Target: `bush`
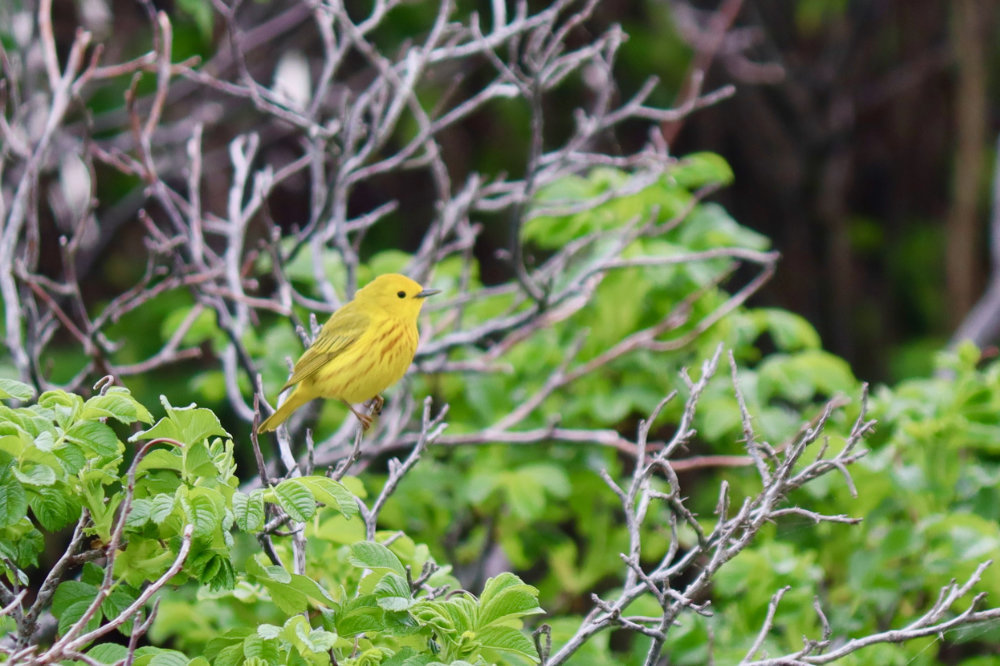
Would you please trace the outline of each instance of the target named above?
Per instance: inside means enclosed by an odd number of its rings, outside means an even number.
[[[340,7],[291,2],[226,9],[183,3],[190,16],[150,15],[151,34],[118,31],[155,45],[142,57],[85,63],[94,32],[57,45],[48,2],[32,20],[37,39],[1,34],[15,91],[3,113],[10,149],[0,153],[4,208],[0,269],[8,379],[0,383],[0,456],[1,654],[10,662],[162,663],[511,664],[730,663],[931,662],[939,635],[971,654],[1000,610],[979,608],[997,582],[985,563],[994,552],[995,365],[979,369],[974,349],[944,362],[951,376],[867,391],[844,361],[825,351],[812,327],[793,312],[747,305],[779,261],[768,239],[743,226],[709,198],[734,177],[724,159],[713,154],[669,155],[660,128],[731,93],[699,89],[680,111],[651,105],[652,81],[629,96],[616,88],[614,73],[621,29],[592,30],[596,3],[563,3],[507,16],[496,2],[490,30],[460,7],[381,5],[362,20]],[[427,309],[414,370],[395,390],[368,436],[340,404],[317,401],[276,433],[273,451],[252,432],[319,322],[373,276],[398,270],[445,293]],[[465,160],[482,113],[506,131],[512,145]],[[272,63],[253,48],[305,24],[309,34]],[[548,106],[554,98],[577,109],[573,127],[554,122]],[[230,42],[217,52],[210,42],[214,20]],[[259,83],[266,65],[275,85]]]

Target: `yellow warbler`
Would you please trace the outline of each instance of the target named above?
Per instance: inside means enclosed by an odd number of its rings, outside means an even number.
[[[272,415],[257,427],[259,432],[273,431],[297,409],[315,398],[339,399],[346,404],[360,421],[366,431],[372,418],[355,410],[351,403],[362,403],[376,397],[381,407],[381,392],[402,378],[411,363],[418,345],[417,319],[425,298],[437,293],[400,274],[386,274],[378,277],[356,293],[355,298],[335,312],[323,327],[319,334],[295,365],[291,376],[281,391],[295,385],[295,389]]]

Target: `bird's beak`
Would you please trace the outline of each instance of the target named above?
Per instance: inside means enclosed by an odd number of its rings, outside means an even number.
[[[436,289],[425,289],[415,295],[414,298],[421,299],[440,293],[440,290]]]

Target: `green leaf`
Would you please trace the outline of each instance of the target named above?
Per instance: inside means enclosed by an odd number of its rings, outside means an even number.
[[[304,612],[309,606],[307,596],[290,585],[272,581],[268,581],[263,583],[270,594],[272,600],[282,611],[288,615],[292,615]]]
[[[246,637],[243,644],[243,653],[246,658],[259,658],[268,663],[279,663],[280,647],[278,639],[265,639],[258,635],[251,635]]]
[[[208,478],[214,478],[218,475],[218,471],[212,459],[206,441],[198,441],[184,448],[184,472],[187,477],[191,479]]]
[[[169,448],[157,448],[148,452],[139,463],[137,467],[137,475],[143,472],[156,469],[163,469],[180,472],[183,466],[183,457],[176,448],[171,447]]]
[[[820,350],[807,350],[793,355],[781,354],[773,354],[758,367],[758,383],[761,400],[766,400],[776,396],[796,402],[805,402],[817,394],[832,396],[838,393],[848,393],[856,390],[857,382],[846,361],[828,352]]]
[[[245,658],[243,653],[242,640],[240,645],[232,645],[222,648],[214,658],[212,662],[213,666],[240,666],[245,664]]]
[[[52,598],[52,613],[57,617],[61,617],[66,610],[72,605],[81,601],[90,602],[97,596],[98,588],[90,584],[73,580],[68,580],[59,584]]]
[[[59,618],[58,629],[58,634],[64,634],[78,621],[84,616],[91,604],[91,600],[81,600],[66,607]],[[94,630],[100,625],[102,618],[101,612],[97,610],[87,623],[84,629],[84,633]]]
[[[492,626],[480,631],[476,635],[482,645],[482,649],[506,653],[512,653],[528,659],[535,663],[539,661],[537,653],[531,640],[518,630],[512,627],[499,625],[501,626]]]
[[[13,463],[9,463],[0,469],[0,528],[16,524],[27,515],[28,502],[24,489],[13,473]]]
[[[187,498],[187,514],[190,521],[194,526],[193,535],[195,539],[212,537],[221,527],[221,516],[213,499],[206,495],[210,492],[218,492],[200,488],[192,492]],[[203,493],[198,493],[199,489]]]
[[[709,184],[728,185],[733,181],[734,176],[732,170],[724,158],[714,153],[704,152],[687,155],[676,164],[669,172],[669,176],[680,186],[690,190],[697,189]]]
[[[149,521],[152,504],[150,500],[143,498],[135,498],[132,502],[126,521],[126,527],[132,530],[138,529],[144,525]]]
[[[105,458],[112,458],[120,455],[120,447],[123,448],[113,430],[105,424],[95,421],[83,421],[76,424],[64,434],[67,439]]]
[[[389,611],[403,611],[409,609],[414,603],[408,583],[402,576],[394,573],[388,573],[377,583],[373,591],[380,607]]]
[[[384,545],[369,541],[362,541],[351,546],[351,552],[350,563],[354,566],[360,568],[367,568],[377,570],[387,570],[405,577],[405,569],[397,556]]]
[[[21,483],[33,486],[52,486],[56,481],[56,471],[47,465],[41,464],[26,463],[23,466],[27,469],[12,468],[14,474]]]
[[[324,604],[332,605],[337,602],[324,587],[317,582],[305,575],[291,574],[289,583],[293,588],[304,594],[309,598]]]
[[[59,619],[58,628],[59,633],[63,634],[80,619],[81,619],[97,595],[97,587],[80,581],[63,581],[58,587],[52,601],[52,612]],[[99,626],[102,616],[99,609],[87,623],[86,630],[91,630]]]
[[[174,650],[166,650],[149,646],[147,646],[136,651],[138,657],[142,652],[142,656],[151,655],[152,658],[147,662],[143,663],[142,658],[136,659],[136,666],[188,666],[189,662],[188,658],[182,653]]]
[[[115,386],[107,388],[103,395],[95,396],[87,400],[84,404],[84,408],[80,415],[80,419],[91,419],[105,417],[113,418],[122,423],[130,424],[136,421],[147,423],[152,422],[152,416],[146,408],[134,398],[128,390],[122,387]]]
[[[762,325],[766,327],[777,347],[782,351],[791,352],[806,349],[820,349],[821,341],[814,327],[804,318],[792,312],[776,308],[758,308],[751,314],[760,320]]]
[[[318,585],[303,576],[293,575],[280,566],[270,566],[264,567],[253,558],[249,558],[246,564],[246,572],[255,579],[267,589],[273,602],[286,614],[291,615],[305,611],[309,606],[309,597],[316,595],[323,596],[326,592],[317,592]]]
[[[286,621],[281,633],[282,638],[304,654],[319,654],[327,652],[336,644],[336,635],[332,633],[322,630],[313,629],[305,618],[301,616],[296,616]]]
[[[480,609],[478,619],[478,627],[484,627],[507,618],[543,613],[538,604],[538,590],[530,585],[525,584],[514,574],[506,572],[487,581],[480,602]]]
[[[101,643],[88,650],[86,654],[92,659],[100,663],[107,664],[113,664],[124,661],[128,656],[128,647],[114,643]]]
[[[366,595],[354,600],[341,611],[336,617],[335,626],[337,633],[343,637],[347,637],[366,632],[377,632],[385,629],[385,611],[378,606],[374,596]]]
[[[129,441],[146,440],[162,438],[170,439],[189,444],[200,442],[208,438],[216,436],[231,440],[231,435],[223,429],[218,418],[211,410],[191,405],[187,407],[172,407],[166,397],[161,395],[161,401],[167,414],[151,428],[133,435]]]
[[[38,566],[38,556],[44,549],[45,541],[43,536],[26,518],[14,526],[0,530],[0,555],[7,557],[16,567],[10,571],[11,579],[15,577],[22,585],[26,586],[30,583],[26,573],[20,570]],[[7,567],[0,566],[0,571]]]
[[[34,388],[29,385],[13,379],[4,378],[0,378],[0,399],[5,399],[12,398],[23,402],[31,399],[35,394]]]
[[[54,453],[60,460],[65,471],[69,474],[76,475],[86,466],[87,459],[81,447],[75,444],[66,441],[63,446],[55,450]]]
[[[308,476],[297,479],[310,490],[315,500],[329,506],[337,508],[346,517],[351,518],[359,512],[356,498],[344,485],[327,477],[321,476]]]
[[[78,497],[65,488],[57,487],[42,487],[33,490],[29,497],[29,503],[34,514],[41,526],[50,531],[57,531],[80,518],[82,508]]]
[[[175,496],[170,494],[161,493],[153,497],[150,503],[150,507],[149,518],[156,524],[161,524],[170,516],[173,511],[175,502]]]
[[[278,637],[281,631],[281,627],[271,624],[264,624],[258,625],[256,634],[264,639],[270,639]]]
[[[138,595],[135,591],[124,585],[117,585],[112,590],[102,603],[101,610],[105,617],[110,618],[114,618],[119,615],[133,603],[134,603]],[[122,633],[127,636],[131,635],[133,621],[131,618],[118,628]]]
[[[293,478],[284,481],[273,488],[274,494],[278,504],[295,522],[304,522],[313,516],[316,510],[316,501],[308,488],[297,479]]]
[[[248,495],[242,492],[238,491],[232,496],[233,510],[237,527],[242,531],[249,533],[254,533],[262,529],[265,519],[265,513],[264,492],[259,489]]]

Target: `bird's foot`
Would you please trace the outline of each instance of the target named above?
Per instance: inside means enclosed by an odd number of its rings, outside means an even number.
[[[363,430],[365,433],[370,428],[373,421],[373,417],[367,414],[360,412],[354,408],[355,407],[346,401],[343,401],[360,422]]]
[[[373,406],[372,413],[376,415],[381,415],[385,400],[381,395],[377,394],[372,400]]]

